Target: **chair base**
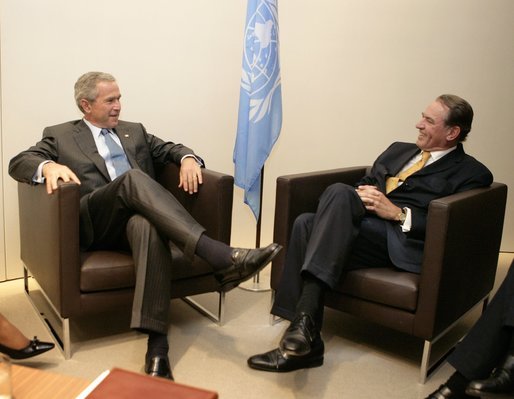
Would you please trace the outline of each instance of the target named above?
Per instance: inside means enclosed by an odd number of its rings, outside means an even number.
[[[67,360],[71,358],[71,339],[70,322],[69,318],[62,318],[49,299],[41,287],[37,284],[36,280],[32,279],[36,287],[32,289],[29,285],[29,280],[31,280],[28,270],[24,266],[24,290],[27,297],[45,326],[54,339],[56,346],[60,351],[65,359]]]
[[[196,301],[190,296],[180,298],[185,302],[196,310],[200,313],[208,318],[220,326],[224,325],[225,319],[225,304],[226,292],[218,292],[218,299],[217,314],[212,312]]]
[[[35,280],[30,277],[29,272],[24,265],[24,290],[27,297],[45,326],[54,339],[56,346],[60,351],[66,360],[70,359],[72,355],[72,346],[70,324],[70,318],[62,318],[45,293]],[[219,292],[219,297],[217,309],[217,314],[210,311],[201,305],[190,297],[181,298],[200,313],[221,326],[223,325],[225,316],[225,292]],[[36,286],[34,289],[28,286],[31,279]]]
[[[273,306],[275,299],[276,294],[276,290],[272,289],[271,290],[271,295],[270,312],[269,323],[272,327],[273,326],[283,321],[284,319],[271,313],[271,310]]]
[[[425,384],[428,378],[443,364],[446,359],[453,351],[458,343],[465,337],[466,333],[461,336],[448,350],[432,362],[430,361],[433,345],[449,332],[462,320],[478,306],[482,303],[482,313],[484,312],[487,306],[489,298],[489,294],[484,298],[438,335],[429,341],[425,339],[424,344],[422,359],[420,367],[420,371],[419,384]]]

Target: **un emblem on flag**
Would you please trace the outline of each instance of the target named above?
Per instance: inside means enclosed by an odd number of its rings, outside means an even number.
[[[245,43],[243,61],[243,69],[241,83],[241,87],[250,96],[250,120],[255,123],[261,120],[269,112],[274,92],[280,85],[280,73],[278,53],[278,16],[276,3],[264,0],[259,2],[254,12],[248,18],[244,39]]]

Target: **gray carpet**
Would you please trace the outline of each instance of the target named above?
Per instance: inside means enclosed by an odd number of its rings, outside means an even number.
[[[173,300],[170,307],[171,326],[169,331],[170,357],[176,382],[217,391],[222,399],[278,398],[282,399],[327,398],[363,399],[370,398],[413,399],[424,398],[454,371],[445,362],[424,385],[418,384],[422,347],[421,341],[328,309],[323,334],[326,347],[325,363],[321,368],[278,374],[255,371],[247,367],[246,359],[253,354],[274,349],[287,323],[269,324],[270,292],[251,292],[240,288],[227,293],[226,323],[220,327],[201,315],[181,300]],[[65,361],[58,349],[18,363],[23,365],[86,378],[92,380],[103,371],[116,366],[141,373],[146,347],[146,336],[129,330],[127,317],[110,317],[103,319],[85,320],[72,324],[74,345],[72,359]],[[21,279],[0,283],[0,311],[30,337],[35,335],[44,340],[51,340],[51,336],[25,296]],[[514,255],[509,253],[500,256],[496,287],[501,282]],[[456,330],[456,335],[476,319],[478,313],[474,312]],[[208,305],[215,305],[214,295],[204,295],[198,299]],[[269,271],[265,270],[261,275],[264,282]]]

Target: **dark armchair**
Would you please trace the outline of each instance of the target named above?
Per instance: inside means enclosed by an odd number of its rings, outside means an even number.
[[[434,200],[430,203],[426,232],[425,251],[421,275],[384,268],[356,270],[347,273],[337,288],[326,297],[326,306],[422,339],[425,343],[421,365],[421,382],[425,382],[427,376],[435,362],[430,359],[432,346],[471,309],[482,302],[485,306],[494,283],[502,234],[507,192],[507,185],[495,182],[490,187],[477,189]],[[275,291],[281,278],[284,262],[293,222],[300,213],[315,211],[318,199],[325,188],[332,183],[343,182],[352,185],[366,173],[369,168],[365,166],[283,176],[277,179],[276,203],[274,227],[274,241],[285,247],[272,263],[271,286]]]
[[[129,253],[110,251],[81,252],[79,248],[79,191],[76,183],[64,183],[51,195],[47,194],[44,185],[33,185],[18,182],[21,259],[24,265],[25,291],[54,334],[66,358],[71,357],[70,319],[125,309],[130,312],[135,278],[133,261]],[[176,196],[185,207],[206,229],[206,234],[215,239],[230,244],[233,194],[233,177],[206,169],[203,170],[204,181],[199,193],[191,196],[178,188],[178,167],[170,163],[159,174],[158,181]],[[188,265],[178,248],[173,248],[173,298],[184,298],[196,308],[221,324],[223,320],[224,297],[209,265],[198,257]],[[215,291],[219,292],[218,312],[214,314],[192,301],[188,296]],[[30,289],[31,283],[38,289]]]

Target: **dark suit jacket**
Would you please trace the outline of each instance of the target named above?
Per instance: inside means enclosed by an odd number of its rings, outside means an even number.
[[[407,178],[402,185],[388,194],[388,198],[397,206],[410,208],[412,213],[412,226],[410,231],[406,234],[401,231],[401,227],[393,223],[387,223],[388,235],[388,247],[391,259],[394,264],[408,271],[419,272],[423,251],[428,207],[431,200],[471,189],[491,185],[493,178],[491,172],[481,163],[464,152],[462,144],[458,144],[456,149],[440,159]],[[420,151],[416,144],[396,142],[384,151],[375,161],[369,175],[365,176],[358,184],[368,184],[377,186],[381,191],[385,192],[386,179],[390,176],[395,176],[408,161]]]
[[[92,229],[87,206],[86,196],[94,190],[105,185],[111,181],[104,160],[98,152],[95,142],[90,129],[82,119],[44,128],[42,140],[13,158],[9,165],[9,173],[15,180],[32,184],[34,175],[40,163],[45,160],[50,160],[68,166],[77,176],[81,182],[80,190],[81,198],[81,239],[86,247],[92,237]],[[117,126],[114,130],[120,139],[132,167],[143,171],[155,179],[155,172],[154,165],[171,163],[175,163],[179,165],[183,155],[194,154],[192,150],[182,145],[164,141],[148,133],[142,124],[122,121]]]

